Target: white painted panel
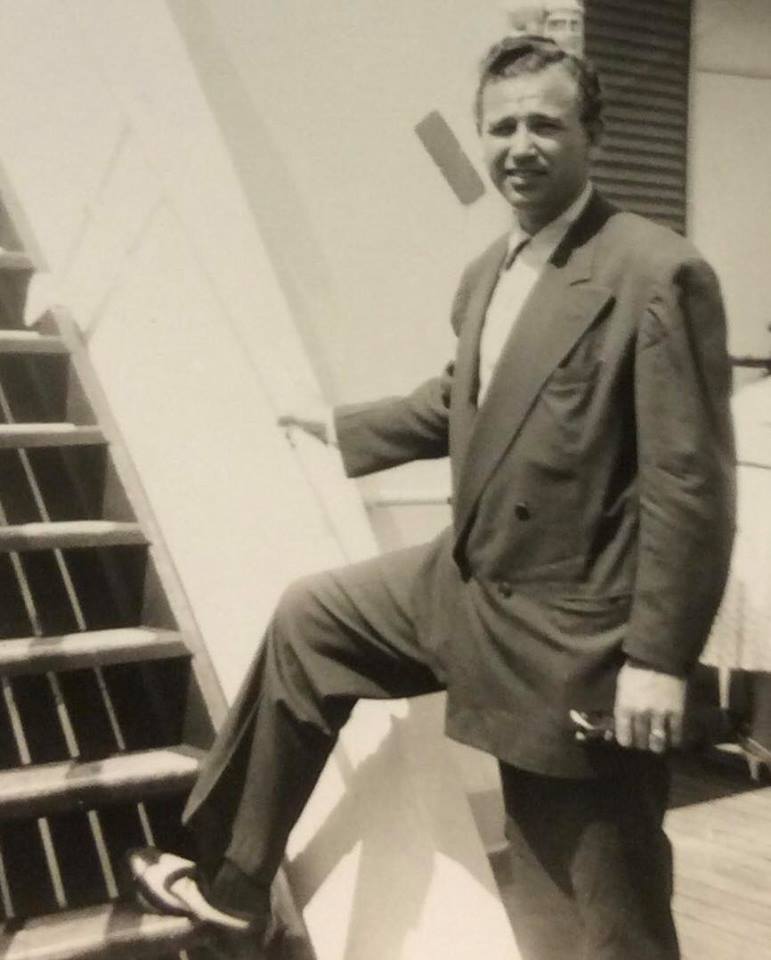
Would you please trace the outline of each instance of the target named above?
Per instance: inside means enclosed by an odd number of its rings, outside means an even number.
[[[690,235],[717,269],[724,290],[729,319],[731,349],[737,353],[755,352],[767,355],[771,348],[771,334],[768,327],[771,322],[771,175],[771,79],[741,77],[697,72],[693,80],[690,161]]]
[[[102,84],[96,81],[77,30],[73,28],[67,5],[46,0],[31,0],[26,4],[2,4],[0,10],[0,138],[4,146],[2,161],[14,191],[23,199],[23,206],[49,263],[59,266],[73,256],[98,199],[105,175],[109,172],[113,156],[126,134],[123,118],[116,113]],[[34,36],[29,33],[32,20],[38,25]]]
[[[285,438],[275,426],[275,410],[247,356],[223,326],[213,291],[191,256],[189,241],[166,205],[160,207],[111,293],[109,307],[93,334],[90,353],[108,387],[114,409],[136,461],[146,465],[141,477],[156,511],[164,522],[164,533],[229,696],[234,695],[281,590],[297,575],[343,560],[335,532],[328,526]]]
[[[756,74],[767,76],[771,73],[771,9],[767,0],[695,0],[693,19],[693,63],[696,68],[725,74],[734,72]]]

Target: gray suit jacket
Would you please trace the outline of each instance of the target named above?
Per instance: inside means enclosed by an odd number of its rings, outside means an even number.
[[[481,409],[476,406],[479,339],[484,317],[507,246],[502,237],[465,270],[452,310],[458,345],[455,363],[409,396],[338,408],[335,421],[346,470],[353,477],[416,459],[450,455],[453,479],[454,525],[427,548],[424,569],[414,586],[420,636],[448,690],[447,733],[527,769],[563,776],[590,776],[597,767],[596,751],[574,744],[567,722],[569,708],[610,709],[619,667],[628,655],[667,672],[687,674],[703,647],[724,586],[734,527],[734,454],[729,408],[730,368],[726,353],[724,312],[716,276],[689,241],[636,215],[620,212],[595,193],[543,272],[514,326]]]

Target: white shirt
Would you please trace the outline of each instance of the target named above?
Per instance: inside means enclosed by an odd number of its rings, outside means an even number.
[[[579,196],[566,210],[531,237],[516,224],[509,239],[507,259],[522,241],[527,242],[508,269],[502,268],[487,310],[480,341],[478,405],[483,402],[500,356],[524,305],[543,269],[563,239],[569,228],[578,218],[587,204],[592,191],[591,185],[587,184]]]

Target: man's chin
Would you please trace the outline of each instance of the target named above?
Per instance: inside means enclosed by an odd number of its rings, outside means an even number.
[[[513,203],[516,198],[522,202],[530,202],[534,199],[542,196],[545,191],[546,183],[546,178],[542,175],[535,175],[525,178],[504,178],[500,186],[501,191]]]
[[[511,179],[507,178],[498,183],[498,191],[513,207],[522,204],[526,204],[533,203],[542,193],[542,184],[534,181],[530,181],[526,183],[513,183]]]
[[[523,192],[511,190],[506,190],[504,194],[505,199],[517,214],[524,214],[539,209],[542,205],[541,199],[532,192]]]

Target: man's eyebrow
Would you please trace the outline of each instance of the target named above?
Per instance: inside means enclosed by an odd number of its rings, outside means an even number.
[[[521,122],[544,121],[561,125],[564,121],[560,115],[556,114],[545,113],[541,111],[533,111],[524,113],[510,112],[503,113],[499,116],[490,118],[489,126],[493,128],[513,122]]]

